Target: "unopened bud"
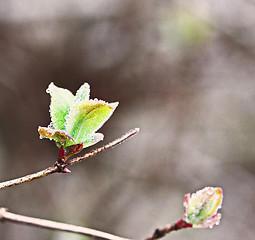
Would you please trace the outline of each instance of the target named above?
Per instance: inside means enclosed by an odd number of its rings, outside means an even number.
[[[221,218],[221,214],[217,213],[221,206],[223,198],[223,192],[221,188],[207,187],[198,191],[190,196],[190,193],[185,195],[185,203],[184,201],[185,213],[183,219],[188,223],[192,224],[192,227],[197,228],[203,228],[212,227],[219,224]]]

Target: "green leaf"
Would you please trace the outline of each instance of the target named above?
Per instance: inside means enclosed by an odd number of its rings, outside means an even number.
[[[66,133],[73,137],[77,143],[85,142],[86,140],[91,139],[91,136],[107,121],[114,111],[118,104],[117,102],[109,104],[103,101],[93,100],[86,101],[86,100],[78,103],[72,107],[69,113],[68,118],[66,124]]]
[[[46,92],[50,94],[51,96],[50,113],[52,122],[55,129],[61,130],[65,130],[65,124],[66,120],[65,118],[68,113],[70,109],[70,106],[73,104],[74,98],[73,94],[68,90],[66,89],[60,88],[54,85],[54,83],[50,83],[50,84]]]
[[[40,135],[40,138],[48,138],[55,141],[57,146],[59,147],[63,146],[65,148],[68,146],[76,144],[75,140],[70,136],[63,131],[61,130],[57,130],[49,128],[39,126],[38,131]]]
[[[85,100],[89,100],[90,91],[90,87],[88,83],[84,83],[77,91],[75,96],[74,99],[74,103],[75,103]]]

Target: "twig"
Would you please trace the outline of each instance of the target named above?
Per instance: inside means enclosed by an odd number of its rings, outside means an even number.
[[[47,220],[37,218],[29,217],[9,212],[4,208],[0,208],[0,220],[4,221],[8,221],[18,223],[31,225],[39,227],[44,228],[63,231],[75,233],[85,235],[85,236],[97,238],[107,240],[128,240],[130,239],[120,237],[115,235],[92,229],[74,225],[63,223]]]
[[[136,128],[131,130],[121,137],[111,142],[106,145],[96,149],[80,157],[75,158],[66,163],[66,166],[70,166],[75,164],[83,160],[94,156],[99,153],[104,151],[117,145],[123,142],[129,138],[135,135],[139,132],[139,128]]]
[[[192,224],[188,223],[182,219],[180,220],[174,224],[166,227],[164,228],[158,228],[156,229],[151,237],[144,239],[147,240],[153,240],[158,239],[163,237],[167,234],[173,231],[177,231],[178,230],[187,228],[192,227]]]
[[[75,158],[70,161],[65,163],[65,166],[70,166],[80,162],[81,161],[94,156],[99,153],[104,151],[117,145],[123,142],[129,138],[133,136],[139,132],[139,130],[140,129],[136,128],[131,130],[119,138],[111,142],[106,145],[91,151],[80,157]],[[3,182],[0,183],[0,189],[6,188],[9,187],[34,180],[48,175],[54,173],[59,172],[59,167],[57,166],[52,166],[38,172],[34,173],[15,179]]]

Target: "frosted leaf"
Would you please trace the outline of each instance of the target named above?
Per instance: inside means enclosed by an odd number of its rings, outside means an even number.
[[[68,90],[55,86],[54,83],[50,83],[50,84],[46,92],[50,94],[51,96],[50,111],[51,119],[55,130],[56,129],[61,130],[65,130],[65,118],[69,111],[71,105],[73,104],[74,98],[73,94]]]
[[[75,140],[70,136],[63,131],[61,130],[56,130],[48,128],[42,127],[39,126],[38,131],[40,135],[41,138],[48,138],[55,141],[57,146],[59,147],[63,146],[64,148],[68,146],[76,144]]]
[[[84,83],[77,91],[75,96],[74,99],[74,104],[81,101],[85,100],[89,100],[90,91],[90,87],[88,83]]]
[[[84,101],[80,102],[73,106],[69,113],[68,118],[66,124],[66,132],[71,136],[79,143],[86,141],[90,136],[94,133],[107,121],[114,111],[118,104],[119,103],[113,103],[109,104],[103,101],[88,100],[90,101]]]
[[[88,83],[84,83],[77,91],[75,97],[74,95],[74,100],[72,105],[69,110],[73,108],[73,106],[74,106],[78,103],[82,101],[87,100],[88,102],[90,93],[90,87]],[[65,122],[67,122],[69,118],[69,114],[66,114],[65,118]]]

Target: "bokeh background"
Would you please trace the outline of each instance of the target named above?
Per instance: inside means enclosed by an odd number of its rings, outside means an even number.
[[[37,127],[49,125],[49,97],[45,90],[50,82],[75,92],[84,81],[91,85],[91,97],[120,103],[115,113],[99,132],[105,133],[105,140],[99,146],[112,140],[134,127],[142,129],[138,135],[117,147],[72,167],[72,174],[58,174],[0,191],[0,205],[16,213],[70,223],[93,228],[134,239],[143,239],[151,235],[155,228],[170,224],[182,218],[184,193],[195,191],[209,185],[222,187],[224,191],[223,217],[220,225],[212,229],[186,230],[170,234],[164,239],[222,239],[227,240],[254,239],[255,190],[255,79],[255,0],[243,0],[208,1],[200,0],[156,0],[139,1],[135,0],[66,0],[62,1],[0,0],[0,182],[40,170],[54,163],[59,153],[53,142],[39,139]],[[80,240],[86,238],[78,235],[7,223],[0,223],[0,240]]]

